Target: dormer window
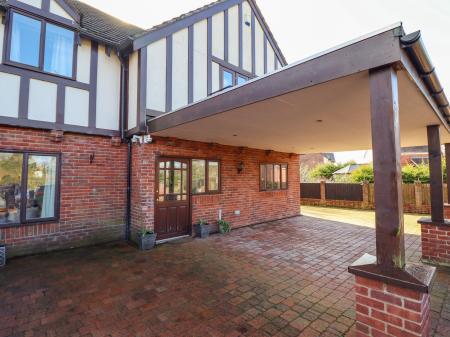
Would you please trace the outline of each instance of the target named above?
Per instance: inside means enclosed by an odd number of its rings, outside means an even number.
[[[14,65],[41,71],[68,78],[73,78],[73,71],[75,44],[75,33],[68,29],[49,23],[42,19],[35,18],[15,12],[12,11],[9,42],[9,62]]]

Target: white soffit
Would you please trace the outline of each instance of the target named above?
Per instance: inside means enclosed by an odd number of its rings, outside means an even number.
[[[156,135],[229,145],[296,153],[309,153],[343,151],[367,149],[371,148],[369,73],[366,71],[332,81],[232,110],[154,133]],[[398,71],[401,139],[402,146],[426,145],[426,126],[441,123],[422,94],[405,71]],[[442,128],[442,142],[450,142],[450,135]]]

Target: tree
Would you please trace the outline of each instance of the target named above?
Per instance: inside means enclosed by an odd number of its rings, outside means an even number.
[[[351,180],[354,182],[361,183],[366,181],[370,183],[374,183],[374,177],[373,166],[371,165],[363,165],[365,166],[361,166],[351,173]]]
[[[333,178],[333,174],[337,171],[349,165],[355,163],[353,162],[341,163],[337,163],[327,162],[329,163],[320,164],[315,167],[311,172],[310,174],[312,178],[329,180]]]

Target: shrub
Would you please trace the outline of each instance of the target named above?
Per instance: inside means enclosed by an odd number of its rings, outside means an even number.
[[[366,181],[370,183],[374,183],[374,177],[373,166],[371,165],[365,165],[358,168],[354,171],[352,172],[351,176],[351,180],[354,182],[361,183]]]

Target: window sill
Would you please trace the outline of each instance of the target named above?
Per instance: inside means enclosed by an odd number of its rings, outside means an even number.
[[[6,59],[3,63],[4,65],[16,68],[27,70],[33,72],[37,74],[36,78],[39,79],[39,74],[44,75],[62,79],[76,82],[76,80],[75,75],[71,77],[47,72],[38,68],[17,62],[11,61]]]
[[[41,224],[47,224],[58,223],[60,219],[56,218],[46,218],[48,219],[30,220],[26,221],[28,222],[22,223],[0,223],[0,229],[12,228],[23,227],[31,226]]]

